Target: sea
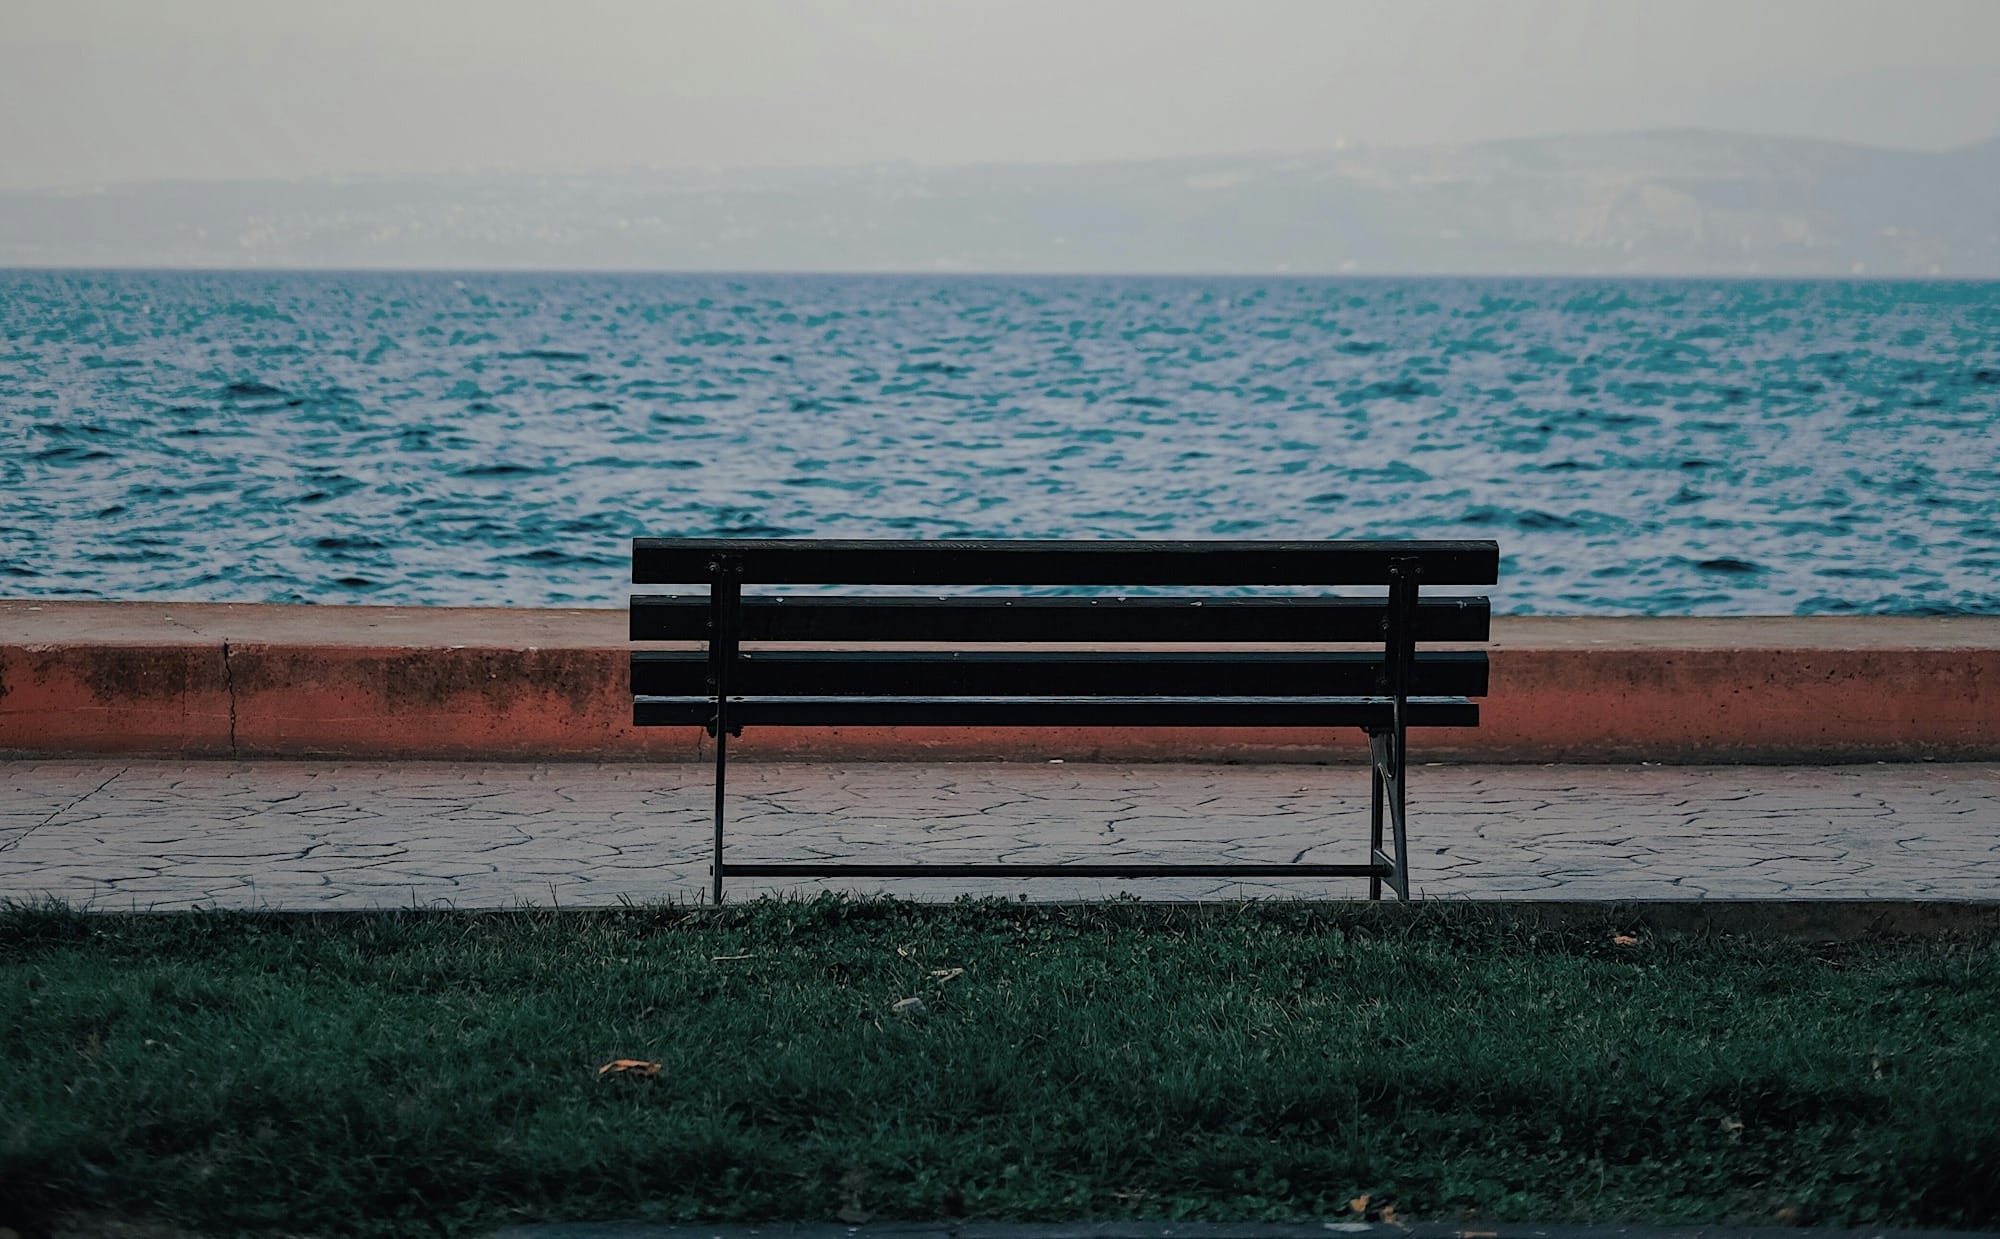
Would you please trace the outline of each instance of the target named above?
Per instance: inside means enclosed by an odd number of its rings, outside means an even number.
[[[1540,614],[2000,614],[2000,282],[116,272],[0,271],[0,596],[548,607],[624,605],[634,535],[1219,539],[1492,538],[1503,551],[1496,610]]]

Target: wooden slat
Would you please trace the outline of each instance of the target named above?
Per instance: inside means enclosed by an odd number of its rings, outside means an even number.
[[[869,597],[751,596],[742,601],[742,639],[754,641],[1009,642],[1050,641],[1086,643],[1151,642],[1226,643],[1322,642],[1381,642],[1386,603],[1380,598],[1221,598]],[[702,641],[708,637],[709,602],[706,596],[635,596],[630,601],[630,635],[633,640]],[[1491,607],[1484,597],[1420,598],[1413,633],[1417,642],[1474,642],[1488,639]]]
[[[1493,541],[1085,541],[981,540],[684,539],[639,538],[633,542],[633,581],[639,584],[696,584],[713,579],[716,564],[730,562],[742,583],[945,585],[1386,585],[1392,562],[1414,561],[1425,585],[1484,585],[1497,581],[1499,551]]]
[[[1119,652],[895,650],[847,651],[760,650],[743,652],[728,672],[731,696],[1038,697],[1315,697],[1372,695],[1385,692],[1381,654],[1364,652],[1123,651]],[[644,696],[698,696],[709,692],[707,656],[699,651],[642,651],[632,655],[632,693]],[[1426,651],[1416,656],[1411,694],[1419,696],[1484,696],[1487,688],[1487,657],[1480,651]]]
[[[1379,698],[1092,698],[1072,699],[979,697],[865,698],[791,696],[732,698],[728,707],[729,721],[735,726],[925,726],[1308,727],[1387,726],[1391,721],[1391,703]],[[634,701],[635,726],[705,725],[713,716],[714,703],[706,697],[637,696]],[[1410,699],[1407,720],[1408,726],[1477,726],[1479,708],[1475,703],[1455,698]]]

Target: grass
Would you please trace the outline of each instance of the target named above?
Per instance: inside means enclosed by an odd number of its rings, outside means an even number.
[[[1817,946],[1736,938],[1615,940],[1612,925],[1547,931],[1450,906],[1383,918],[1336,906],[1034,908],[994,903],[938,906],[822,901],[691,912],[108,915],[0,907],[0,1224],[34,1237],[87,1201],[97,1214],[207,1233],[460,1233],[529,1220],[1286,1219],[1337,1215],[1451,1220],[1807,1223],[1838,1226],[1993,1227],[2000,1209],[2000,941],[1987,938]],[[597,1072],[621,1057],[661,1063],[657,1077]]]

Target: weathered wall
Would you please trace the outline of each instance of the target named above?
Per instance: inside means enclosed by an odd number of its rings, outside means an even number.
[[[0,751],[52,754],[162,754],[182,756],[699,759],[708,743],[696,730],[631,728],[624,612],[119,603],[0,602]],[[2000,618],[1772,618],[1732,619],[1515,618],[1495,620],[1491,688],[1480,729],[1421,732],[1412,747],[1416,760],[1737,762],[2000,759]],[[1359,756],[1357,737],[1297,731],[1212,730],[770,729],[745,733],[740,754],[859,758],[1331,760]]]

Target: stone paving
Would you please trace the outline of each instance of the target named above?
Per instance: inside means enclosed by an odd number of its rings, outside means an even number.
[[[56,898],[97,909],[220,907],[314,908],[570,906],[705,900],[710,841],[711,772],[703,765],[396,763],[0,761],[0,899]],[[1825,767],[1430,766],[1411,771],[1413,892],[1432,899],[1891,899],[2000,901],[2000,764]],[[731,856],[774,861],[815,857],[884,861],[1359,861],[1365,858],[1367,772],[1353,767],[1040,764],[740,764],[730,769]],[[1146,898],[1361,897],[1364,881],[1072,880],[868,881],[839,888],[930,899],[969,894],[1061,900],[1132,894]],[[820,890],[819,882],[732,879],[730,897]]]

